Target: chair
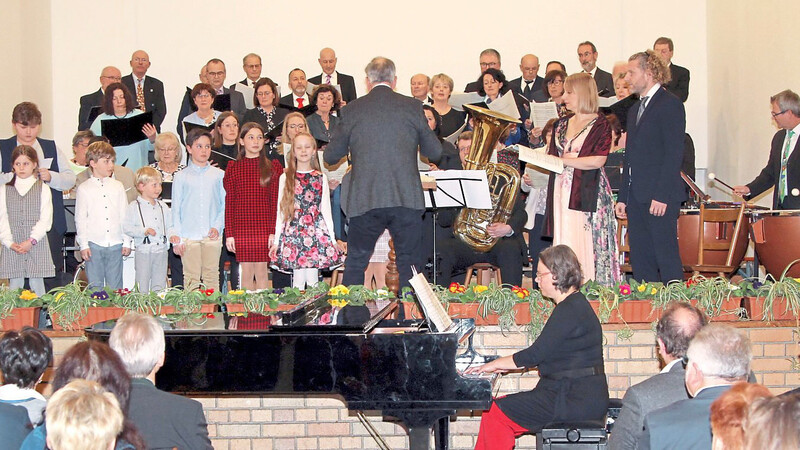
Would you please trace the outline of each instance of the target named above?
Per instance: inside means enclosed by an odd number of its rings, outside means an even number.
[[[493,272],[496,280],[496,285],[502,285],[501,273],[499,268],[489,263],[477,263],[468,267],[466,271],[464,286],[468,286],[472,280],[473,275],[477,274],[477,280],[478,284],[489,284],[483,282],[486,275],[491,276],[491,273],[487,274],[484,272]]]
[[[620,268],[623,275],[627,273],[632,273],[632,267],[630,264],[630,245],[628,239],[628,219],[617,219],[617,233],[618,251],[620,263]]]
[[[739,239],[740,230],[743,224],[744,210],[744,202],[737,208],[707,208],[705,204],[701,204],[700,211],[698,249],[698,264],[688,266],[696,275],[700,273],[712,273],[716,272],[719,276],[724,277],[736,271],[738,267],[734,264],[734,255]],[[717,264],[706,262],[709,256],[706,251],[721,252],[726,252],[725,264]],[[706,232],[706,224],[716,224],[716,230],[709,236]]]

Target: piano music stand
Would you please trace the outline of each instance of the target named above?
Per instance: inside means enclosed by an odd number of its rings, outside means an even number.
[[[425,198],[426,208],[433,213],[433,283],[437,284],[437,260],[436,231],[439,208],[450,207],[484,209],[492,209],[491,200],[486,172],[482,170],[444,170],[427,172],[426,175],[436,179],[436,189],[428,190]]]

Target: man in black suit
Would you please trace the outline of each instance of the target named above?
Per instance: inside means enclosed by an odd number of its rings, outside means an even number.
[[[608,445],[610,450],[634,450],[642,433],[644,417],[651,412],[669,405],[677,401],[689,398],[684,381],[685,371],[682,361],[692,339],[699,330],[707,324],[706,316],[697,308],[687,303],[673,303],[664,313],[656,328],[658,354],[665,365],[660,373],[628,388],[622,400],[623,406],[615,423]]]
[[[541,91],[544,79],[537,74],[540,66],[538,56],[531,54],[527,54],[522,57],[520,64],[521,77],[514,79],[509,82],[511,91],[522,96],[530,102],[533,101],[534,93]]]
[[[260,55],[253,53],[249,53],[243,57],[243,69],[247,77],[240,82],[230,85],[230,90],[234,90],[242,93],[245,103],[246,108],[250,109],[254,108],[253,95],[254,84],[261,79],[262,69],[262,61]]]
[[[759,175],[750,183],[744,186],[735,186],[734,191],[739,195],[752,198],[759,195],[769,189],[774,187],[773,202],[773,209],[800,209],[800,146],[798,142],[800,135],[800,96],[790,90],[785,90],[770,98],[773,119],[780,129],[773,137],[768,162]]]
[[[679,401],[646,415],[644,421],[644,431],[638,442],[638,449],[712,449],[712,438],[710,420],[710,405],[736,382],[746,381],[750,370],[752,351],[749,339],[737,329],[729,325],[713,323],[706,326],[699,331],[692,340],[686,354],[688,360],[685,371],[685,386],[691,398]]]
[[[627,120],[627,142],[622,181],[615,210],[618,217],[629,219],[630,251],[634,279],[655,282],[682,279],[683,274],[677,239],[677,222],[680,205],[686,195],[680,175],[684,152],[685,128],[685,110],[682,102],[663,88],[663,84],[669,81],[669,72],[664,62],[651,50],[634,54],[629,59],[626,79],[630,85],[631,92],[639,95],[640,100],[630,108]]]
[[[121,78],[121,80],[135,98],[141,110],[146,112],[153,111],[153,122],[158,132],[167,112],[163,83],[159,80],[151,76],[145,76],[151,64],[148,54],[142,50],[138,50],[132,54],[130,64],[132,69],[132,73]]]
[[[215,90],[217,95],[226,94],[230,94],[230,110],[236,114],[240,121],[246,111],[246,106],[243,95],[240,92],[224,87],[226,75],[226,68],[224,62],[216,57],[208,61],[205,67],[206,71],[207,83]],[[187,89],[182,102],[177,123],[177,133],[183,141],[183,119],[195,110],[194,105],[190,96],[191,92]],[[201,82],[203,73],[201,69]]]
[[[107,86],[113,83],[121,81],[121,72],[116,67],[108,66],[101,71],[100,80],[101,88],[94,92],[80,97],[80,106],[78,120],[78,131],[88,130],[94,118],[90,118],[90,113],[93,107],[99,107],[102,105],[104,93]]]
[[[170,448],[189,449],[212,449],[202,405],[195,400],[158,390],[155,386],[155,375],[165,362],[165,338],[163,328],[154,317],[133,312],[125,315],[117,321],[110,335],[109,346],[118,353],[132,379],[128,416],[137,427],[150,449]]]
[[[432,104],[432,100],[429,95],[429,89],[430,77],[421,73],[411,76],[410,82],[411,96],[424,103]]]
[[[302,69],[296,68],[290,71],[288,79],[288,85],[290,89],[290,93],[285,96],[281,97],[279,104],[290,109],[302,109],[311,105],[311,101],[307,91],[307,82],[305,73]]]
[[[602,97],[611,97],[615,96],[615,91],[613,78],[611,74],[600,69],[596,65],[598,54],[596,47],[590,40],[580,43],[577,50],[580,64],[584,72],[591,74],[597,85],[598,94]]]
[[[490,48],[484,50],[480,53],[479,60],[480,68],[482,73],[489,68],[494,68],[501,71],[501,58],[499,52],[494,49]],[[482,84],[477,81],[474,81],[467,84],[464,89],[464,93],[475,92],[479,92],[482,88]]]
[[[690,73],[688,69],[676,65],[671,62],[673,56],[674,48],[673,42],[670,38],[660,37],[655,41],[653,49],[665,62],[669,67],[671,75],[671,81],[665,85],[666,89],[678,97],[683,102],[687,102],[689,91]]]
[[[320,52],[318,61],[322,69],[322,74],[311,78],[307,81],[315,85],[326,84],[339,85],[341,89],[341,94],[343,102],[341,106],[357,98],[355,83],[353,77],[336,71],[337,58],[334,50],[330,48],[324,48]]]
[[[397,82],[395,64],[387,58],[376,57],[365,67],[368,94],[353,101],[345,107],[342,118],[324,152],[325,163],[334,164],[349,153],[351,160],[351,171],[343,182],[342,209],[349,218],[348,251],[342,284],[358,284],[364,281],[364,273],[378,238],[387,227],[394,241],[401,287],[409,285],[408,281],[412,276],[411,266],[419,263],[422,216],[425,208],[421,183],[417,168],[418,153],[433,161],[440,158],[442,147],[434,132],[429,127],[420,102],[394,92]]]

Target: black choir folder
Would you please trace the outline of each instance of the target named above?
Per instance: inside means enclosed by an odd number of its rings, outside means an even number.
[[[108,139],[111,145],[115,147],[129,145],[147,139],[147,137],[142,130],[145,124],[153,124],[153,112],[151,111],[132,117],[113,120],[103,120],[101,123],[101,129],[102,135]]]

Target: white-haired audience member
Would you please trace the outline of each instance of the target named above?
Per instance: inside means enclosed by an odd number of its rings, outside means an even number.
[[[748,450],[771,450],[794,449],[800,448],[800,393],[756,400],[751,407],[748,416],[743,424],[745,440],[744,448]]]
[[[105,391],[101,385],[94,381],[75,379],[54,393],[48,402],[46,419],[47,429],[47,446],[52,450],[110,450],[115,448],[116,436],[121,432],[123,425],[123,415],[116,397],[112,393]]]
[[[164,364],[165,356],[165,338],[163,329],[152,316],[135,313],[128,313],[118,320],[110,335],[110,345],[120,356],[132,380],[129,412],[128,416],[136,425],[150,448],[211,449],[206,420],[200,403],[191,399],[158,390],[155,386],[155,375]]]
[[[692,398],[680,401],[646,415],[644,422],[644,433],[639,441],[638,449],[676,449],[703,448],[710,449],[712,445],[712,436],[710,422],[710,407],[715,400],[731,388],[734,383],[746,380],[750,371],[750,363],[752,356],[750,341],[745,335],[730,325],[718,324],[710,324],[698,332],[690,343],[686,356],[686,367],[685,382],[688,393]]]

